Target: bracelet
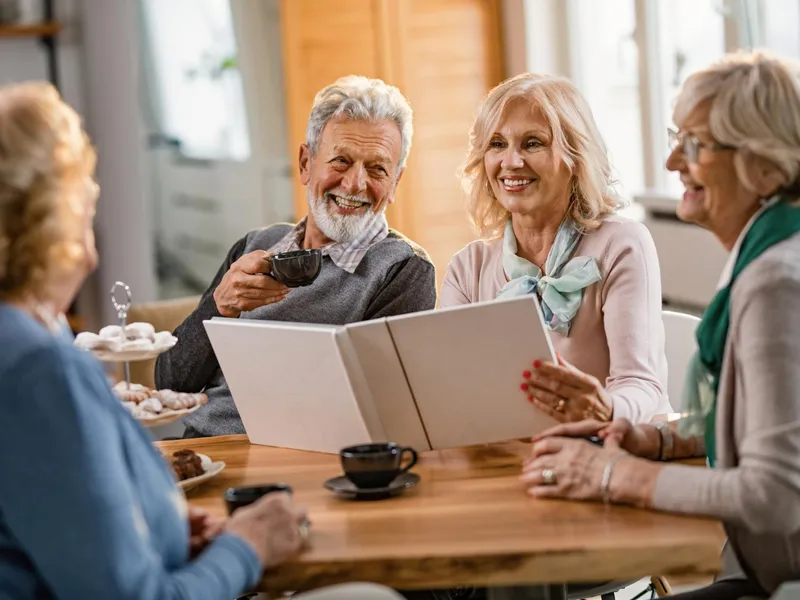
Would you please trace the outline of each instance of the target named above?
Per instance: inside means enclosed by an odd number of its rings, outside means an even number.
[[[674,455],[674,436],[671,428],[668,422],[663,422],[655,425],[660,437],[660,446],[658,460],[661,461],[667,461],[672,459]]]
[[[611,479],[613,473],[613,469],[617,462],[623,458],[629,457],[624,453],[619,453],[611,458],[605,465],[602,477],[600,489],[601,489],[601,493],[604,503],[609,503],[610,500],[609,495]]]

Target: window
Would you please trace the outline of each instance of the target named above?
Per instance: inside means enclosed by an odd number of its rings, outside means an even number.
[[[210,160],[245,160],[251,155],[241,74],[237,68],[237,49],[229,0],[141,0],[145,46],[145,64],[152,90],[152,114],[160,133],[179,141],[181,153],[187,157]]]
[[[638,75],[639,57],[635,37],[636,19],[634,2],[630,0],[578,0],[574,3],[575,53],[580,59],[574,61],[573,80],[586,97],[608,148],[611,161],[620,184],[618,191],[627,198],[644,187],[644,176],[641,128],[641,112]]]
[[[725,52],[739,48],[763,47],[800,60],[800,0],[569,0],[563,4],[536,0],[525,0],[527,36],[529,44],[528,63],[552,65],[551,70],[570,77],[586,96],[608,147],[611,160],[620,180],[620,191],[628,198],[646,191],[675,196],[683,190],[678,178],[665,170],[664,163],[668,155],[666,128],[672,125],[672,112],[675,96],[688,75],[720,58]],[[537,26],[537,20],[568,39],[553,38],[542,44],[543,29]]]

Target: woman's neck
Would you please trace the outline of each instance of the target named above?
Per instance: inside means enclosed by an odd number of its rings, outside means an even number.
[[[26,296],[28,297],[8,300],[8,303],[28,314],[47,328],[52,331],[59,331],[63,310],[59,307],[59,303],[53,300],[39,300],[30,296]]]
[[[564,213],[560,211],[537,211],[537,213],[528,215],[512,214],[512,227],[517,243],[517,255],[538,266],[544,273],[544,265],[564,217]]]

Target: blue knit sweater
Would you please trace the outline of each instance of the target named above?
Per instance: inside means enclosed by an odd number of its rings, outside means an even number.
[[[261,571],[255,551],[242,539],[229,533],[219,536],[196,560],[189,560],[189,533],[185,499],[149,436],[114,397],[101,366],[89,354],[74,348],[68,335],[56,337],[25,313],[0,301],[0,600],[50,599],[201,599],[230,600],[257,582]]]

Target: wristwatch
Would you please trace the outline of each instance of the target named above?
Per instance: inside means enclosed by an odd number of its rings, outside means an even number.
[[[663,461],[667,461],[672,459],[674,455],[674,435],[668,422],[660,422],[654,426],[658,430],[660,438],[660,443],[658,460]]]

